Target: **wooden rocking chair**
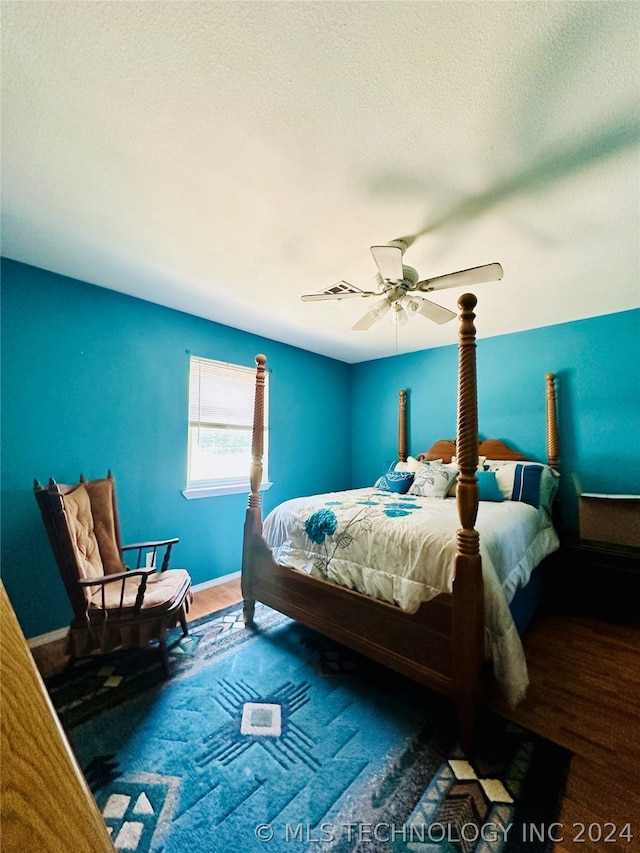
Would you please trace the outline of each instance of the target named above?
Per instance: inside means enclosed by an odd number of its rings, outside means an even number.
[[[172,546],[178,542],[177,538],[122,546],[113,475],[109,472],[107,478],[88,481],[82,477],[77,485],[61,485],[50,479],[47,488],[34,481],[34,492],[74,614],[67,637],[66,651],[72,660],[92,654],[145,646],[154,641],[158,643],[163,670],[166,676],[171,675],[165,632],[180,623],[185,637],[188,632],[186,617],[191,599],[191,578],[185,569],[168,569]],[[136,568],[130,568],[124,564],[123,554],[137,550]],[[141,566],[142,554],[153,553],[152,567]],[[158,549],[165,550],[159,572],[155,564]]]

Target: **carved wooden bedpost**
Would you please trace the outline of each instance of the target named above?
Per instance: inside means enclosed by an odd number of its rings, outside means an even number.
[[[407,395],[405,390],[399,390],[399,412],[398,435],[398,457],[401,462],[406,462],[407,458],[407,426],[406,403]]]
[[[463,294],[458,301],[460,312],[459,351],[458,412],[456,451],[459,474],[457,482],[457,505],[461,526],[457,533],[453,606],[453,689],[458,708],[460,727],[460,743],[465,751],[470,751],[473,745],[475,716],[480,674],[484,658],[484,621],[483,584],[478,532],[474,529],[478,507],[478,485],[476,475],[478,463],[478,431],[475,315],[473,311],[477,301],[474,294]]]
[[[245,520],[243,550],[241,583],[243,599],[243,616],[246,624],[251,624],[254,618],[255,600],[252,593],[251,563],[251,544],[262,532],[261,502],[260,487],[262,480],[263,466],[262,462],[264,434],[264,394],[266,357],[260,354],[255,357],[256,365],[256,375],[252,437],[252,459],[250,471],[250,491]]]
[[[546,438],[547,460],[550,467],[557,469],[559,460],[559,452],[556,399],[555,380],[555,373],[547,373],[546,378]]]

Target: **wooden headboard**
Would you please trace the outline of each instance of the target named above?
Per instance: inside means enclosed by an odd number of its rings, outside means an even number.
[[[509,447],[501,441],[497,439],[487,439],[479,443],[478,451],[478,455],[491,459],[518,461],[525,461],[526,457]],[[418,461],[429,461],[442,459],[445,464],[451,462],[452,457],[456,455],[456,446],[454,440],[442,439],[435,442],[428,450],[421,453],[416,457]]]

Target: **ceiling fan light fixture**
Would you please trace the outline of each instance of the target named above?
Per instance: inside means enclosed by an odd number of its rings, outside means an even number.
[[[394,326],[399,326],[408,324],[408,317],[406,312],[402,304],[398,302],[392,305],[391,321]]]
[[[413,316],[420,311],[421,306],[421,302],[407,295],[402,298],[401,302],[402,306],[409,317]]]

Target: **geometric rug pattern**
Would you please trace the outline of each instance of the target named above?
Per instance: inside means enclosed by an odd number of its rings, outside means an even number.
[[[474,755],[464,755],[456,741],[454,704],[259,604],[256,610],[257,631],[245,628],[237,606],[191,625],[186,639],[178,629],[170,639],[172,677],[164,680],[157,656],[141,651],[84,661],[46,684],[118,850],[175,853],[219,851],[375,851],[447,853],[484,853],[551,850],[548,834],[558,817],[571,754],[493,714],[482,715]]]

